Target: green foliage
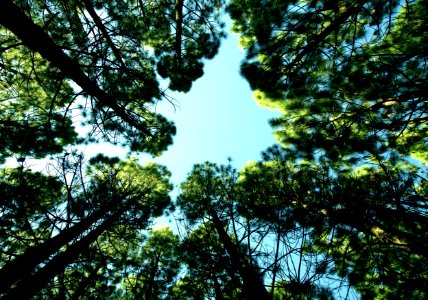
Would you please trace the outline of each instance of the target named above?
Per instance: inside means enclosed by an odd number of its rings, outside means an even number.
[[[158,101],[170,98],[160,83],[172,90],[187,92],[194,81],[203,75],[204,60],[215,56],[224,35],[220,12],[225,1],[100,1],[84,0],[62,1],[8,1],[2,3],[0,17],[0,164],[17,157],[21,167],[14,169],[4,168],[0,177],[0,215],[1,273],[0,296],[11,299],[36,297],[53,299],[84,298],[108,299],[115,297],[154,299],[167,299],[180,284],[173,283],[179,269],[178,238],[167,230],[154,231],[145,239],[141,235],[154,217],[161,216],[170,204],[170,173],[165,167],[151,163],[141,166],[136,159],[124,160],[98,155],[86,162],[83,156],[64,148],[78,144],[102,141],[126,147],[133,153],[144,152],[158,156],[171,144],[176,131],[174,124],[154,111]],[[51,161],[43,173],[32,172],[27,166],[26,159],[45,159],[50,157]],[[79,137],[76,131],[86,133]]]
[[[306,255],[321,255],[315,270],[342,278],[365,298],[383,299],[387,298],[420,299],[426,297],[426,213],[426,186],[427,126],[426,88],[427,76],[427,1],[249,1],[233,0],[227,8],[234,22],[233,30],[241,35],[241,45],[246,51],[246,57],[240,69],[254,91],[254,97],[261,105],[279,110],[283,114],[270,122],[283,149],[275,148],[265,154],[264,162],[248,165],[240,176],[240,184],[248,196],[241,198],[243,215],[276,226],[278,234],[282,229],[286,235],[301,226],[309,235],[301,237],[305,244],[302,249]]]
[[[44,105],[36,108],[42,112],[32,116],[32,122],[22,116],[23,120],[10,120],[11,110],[16,110],[16,105],[12,106],[0,125],[6,129],[15,127],[21,130],[15,134],[13,129],[3,140],[11,140],[26,131],[38,136],[47,136],[34,145],[11,146],[7,143],[4,148],[12,147],[11,151],[41,156],[61,151],[61,147],[74,141],[73,128],[70,119],[78,113],[83,117],[83,122],[92,127],[88,141],[92,142],[102,139],[117,144],[129,146],[131,151],[143,151],[157,156],[171,144],[175,129],[174,124],[153,111],[157,101],[168,97],[160,87],[158,74],[170,80],[170,89],[188,92],[193,81],[203,75],[203,58],[214,58],[224,34],[219,12],[224,2],[220,1],[191,2],[139,1],[123,1],[119,4],[114,1],[95,2],[88,0],[75,1],[33,1],[26,6],[22,1],[15,5],[9,0],[0,21],[9,31],[2,29],[0,53],[2,61],[1,77],[4,82],[0,91],[1,103],[16,102],[21,105],[35,98]],[[81,87],[82,91],[73,91],[69,85],[69,78]],[[15,27],[16,21],[26,25]],[[35,112],[31,106],[26,114]],[[48,149],[35,151],[41,146]]]
[[[425,64],[427,43],[426,34],[427,18],[426,1],[244,1],[236,0],[231,2],[229,10],[234,21],[234,30],[239,33],[247,52],[246,59],[242,66],[242,73],[255,91],[256,100],[263,105],[280,110],[284,115],[272,121],[278,140],[286,147],[298,152],[300,156],[311,158],[321,150],[332,160],[352,160],[359,154],[379,155],[396,151],[403,155],[418,153],[418,157],[424,156],[426,151],[426,85],[427,69]]]
[[[214,227],[209,222],[194,229],[182,242],[180,246],[181,256],[181,261],[186,267],[187,273],[183,280],[178,282],[175,288],[184,293],[183,298],[203,299],[215,297],[219,299],[243,299],[242,288],[239,278],[228,254],[223,245],[218,238]]]
[[[22,168],[16,169],[2,169],[0,183],[0,210],[1,218],[0,243],[2,251],[1,254],[0,267],[11,257],[9,256],[23,253],[26,248],[30,246],[36,245],[39,241],[49,237],[50,232],[46,230],[50,225],[50,221],[46,217],[47,214],[52,213],[57,205],[61,204],[61,183],[57,178],[44,175],[40,173],[33,173]]]
[[[226,166],[220,166],[207,162],[203,164],[196,164],[185,182],[181,186],[182,191],[177,199],[177,203],[189,221],[196,221],[201,219],[208,214],[215,211],[221,214],[226,211],[232,200],[234,200],[233,182],[236,176],[236,172],[230,165]]]
[[[0,76],[1,80],[0,87],[0,150],[0,162],[4,159],[15,154],[22,156],[30,156],[41,158],[47,155],[61,152],[63,147],[74,142],[77,136],[70,118],[66,112],[66,108],[73,100],[73,93],[70,86],[56,69],[52,69],[49,64],[36,53],[29,51],[12,35],[3,29],[0,29],[1,34],[0,43],[0,55],[1,63]]]
[[[299,238],[304,245],[301,249],[305,256],[317,257],[314,261],[308,260],[306,268],[313,269],[315,279],[319,275],[322,283],[329,276],[334,274],[340,278],[346,278],[348,284],[363,295],[378,295],[379,299],[399,295],[405,298],[424,298],[426,294],[425,286],[427,281],[425,248],[426,216],[424,212],[426,201],[425,180],[421,180],[418,170],[402,164],[393,165],[383,164],[381,169],[365,166],[355,169],[345,169],[337,172],[325,166],[293,161],[288,158],[288,152],[275,147],[265,154],[265,162],[248,164],[241,173],[239,182],[246,196],[241,197],[243,206],[242,212],[248,218],[256,218],[275,227],[287,237],[287,242],[291,244],[291,233],[302,227],[308,235],[303,235]],[[283,293],[289,293],[288,287]]]
[[[333,300],[334,298],[332,292],[326,288],[320,287],[314,285],[308,284],[302,284],[298,282],[280,282],[277,291],[274,295],[273,300],[297,299],[306,300],[306,299],[327,300]]]
[[[157,230],[151,230],[146,240],[138,245],[133,249],[128,249],[127,262],[124,269],[124,277],[121,278],[120,287],[116,295],[122,299],[168,299],[174,280],[178,274],[180,264],[178,252],[179,241],[177,236],[173,234],[169,227]]]
[[[6,170],[2,183],[2,202],[1,210],[4,217],[4,221],[1,237],[2,249],[1,272],[12,270],[10,285],[1,286],[0,293],[22,297],[35,293],[48,283],[48,288],[43,289],[42,294],[58,294],[54,283],[59,280],[65,281],[62,293],[73,294],[90,287],[94,291],[103,286],[108,286],[115,276],[109,271],[109,264],[121,263],[121,267],[130,265],[130,261],[123,261],[127,256],[125,246],[122,251],[116,250],[129,243],[139,250],[140,244],[134,244],[136,231],[146,229],[153,217],[161,215],[170,203],[169,193],[172,187],[169,181],[170,174],[165,167],[154,164],[141,166],[135,160],[121,161],[117,158],[111,158],[100,155],[90,160],[86,173],[84,170],[82,157],[70,154],[58,160],[58,164],[50,167],[60,171],[55,177],[49,177],[21,168],[17,170]],[[37,281],[38,288],[22,290],[22,286]],[[91,263],[85,263],[85,255],[95,258],[88,258]],[[49,256],[51,260],[45,265],[42,264]],[[14,289],[12,283],[21,278]],[[61,277],[58,277],[62,269],[66,269]],[[100,275],[101,269],[108,273]],[[18,268],[21,264],[29,267]]]
[[[427,149],[426,68],[428,9],[426,1],[373,0],[369,1],[291,1],[231,0],[228,9],[247,55],[240,72],[248,80],[260,105],[280,110],[283,115],[270,122],[281,145],[264,152],[262,161],[247,164],[242,171],[208,162],[195,166],[181,187],[176,203],[184,220],[180,238],[169,229],[147,230],[152,220],[170,207],[171,175],[165,167],[152,163],[141,166],[135,158],[121,159],[100,154],[87,161],[75,152],[65,152],[65,147],[104,140],[137,151],[159,156],[172,142],[176,126],[154,110],[158,101],[169,97],[160,85],[185,93],[203,73],[203,60],[214,58],[224,34],[221,16],[224,0],[206,1],[110,1],[88,0],[58,1],[3,1],[0,18],[0,162],[18,156],[19,168],[1,168],[0,185],[0,298],[89,299],[332,299],[353,294],[366,299],[427,299],[427,188],[426,171]],[[30,171],[25,158],[46,158],[54,155],[46,174]],[[79,137],[75,130],[81,123],[88,126],[87,135]]]

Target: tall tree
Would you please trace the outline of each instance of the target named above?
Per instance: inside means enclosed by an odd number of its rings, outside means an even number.
[[[115,158],[111,159],[99,156],[91,160],[91,167],[88,171],[87,183],[81,186],[81,190],[73,191],[73,206],[69,206],[70,214],[74,216],[69,220],[65,219],[51,220],[52,224],[48,223],[49,227],[54,227],[48,232],[59,231],[55,236],[46,236],[43,240],[35,238],[35,245],[27,247],[22,254],[16,253],[15,258],[4,264],[0,272],[2,279],[1,292],[11,299],[30,296],[42,288],[55,276],[76,260],[80,254],[84,252],[105,232],[119,225],[125,226],[131,230],[144,229],[152,217],[161,215],[163,211],[169,204],[169,193],[171,186],[168,181],[169,175],[165,168],[155,165],[140,166],[134,161],[122,162]],[[38,221],[30,219],[29,223]],[[25,290],[22,286],[28,286]]]
[[[163,211],[169,204],[169,198],[168,194],[171,188],[169,181],[169,174],[164,167],[154,165],[140,166],[134,161],[124,162],[114,159],[99,156],[91,160],[92,165],[88,172],[88,183],[79,191],[73,191],[75,204],[70,208],[75,216],[69,220],[58,220],[52,224],[58,233],[52,237],[48,236],[43,240],[37,240],[36,245],[27,247],[24,252],[5,264],[0,270],[2,278],[1,292],[11,299],[29,296],[37,292],[42,288],[55,276],[76,260],[80,254],[86,252],[90,245],[96,241],[103,233],[119,225],[126,226],[130,229],[144,229],[152,217],[161,215]],[[33,222],[38,220],[28,220]]]
[[[245,299],[241,281],[239,276],[230,256],[219,239],[216,230],[211,222],[203,222],[205,223],[195,228],[185,237],[181,243],[180,248],[181,261],[185,268],[184,278],[177,282],[172,291],[171,297],[174,299],[190,298],[199,299],[213,298],[221,300],[234,299]]]
[[[95,245],[105,236],[123,227],[129,235],[147,227],[152,217],[160,215],[168,205],[170,186],[168,182],[169,174],[166,168],[150,164],[144,167],[131,160],[122,162],[100,156],[90,161],[86,172],[84,157],[65,152],[65,147],[84,142],[91,143],[103,140],[128,147],[131,151],[159,155],[171,144],[175,129],[174,124],[153,110],[159,100],[170,100],[165,89],[161,87],[159,74],[171,90],[188,91],[193,81],[203,75],[203,60],[214,57],[224,35],[219,13],[224,1],[97,1],[88,0],[66,1],[7,1],[1,4],[0,21],[0,163],[15,156],[22,167],[16,169],[2,168],[1,187],[1,220],[0,242],[2,246],[0,266],[0,292],[2,296],[12,298],[30,297],[47,285],[62,284],[61,291],[75,298],[93,283],[81,280],[75,291],[69,291],[65,282],[71,276],[80,276],[88,281],[100,279],[97,272],[103,269],[102,264],[78,264],[85,256],[101,260],[105,257]],[[49,176],[25,168],[26,158],[47,158],[53,154],[60,158],[48,168],[55,171]],[[43,290],[44,295],[60,295],[48,288]],[[81,265],[82,269],[70,273],[70,268]],[[89,269],[90,276],[86,276],[85,267]],[[75,130],[83,125],[83,130]]]
[[[152,109],[158,100],[166,96],[164,91],[160,88],[156,72],[170,80],[170,88],[188,92],[193,81],[202,76],[203,58],[212,58],[216,53],[223,35],[222,26],[218,13],[223,1],[188,3],[180,0],[176,3],[163,1],[157,2],[130,1],[122,2],[118,6],[116,2],[84,1],[32,1],[31,4],[19,1],[15,3],[9,0],[4,2],[0,17],[0,24],[14,35],[6,34],[2,40],[1,54],[5,56],[9,53],[38,53],[46,63],[60,72],[60,78],[73,80],[83,90],[79,94],[87,100],[76,104],[76,98],[69,99],[63,106],[80,107],[82,115],[100,136],[109,141],[130,146],[132,151],[146,151],[157,156],[170,145],[176,128],[161,115],[153,113]],[[10,77],[5,88],[13,92],[14,81],[10,80],[16,65],[9,62],[3,66],[10,67],[5,73]],[[51,102],[54,106],[57,96],[51,92]],[[176,11],[183,11],[182,17],[176,18]]]
[[[270,297],[263,283],[262,274],[259,273],[256,262],[250,260],[244,248],[244,244],[240,242],[236,231],[233,236],[229,235],[228,226],[235,228],[235,218],[239,217],[236,210],[236,202],[234,188],[234,184],[237,174],[230,166],[219,166],[209,163],[195,166],[185,182],[181,186],[182,192],[178,198],[177,203],[187,218],[192,221],[198,223],[205,219],[209,220],[216,232],[221,243],[230,257],[232,267],[235,273],[239,275],[242,279],[243,289],[246,299],[269,299]]]
[[[295,174],[288,178],[304,186],[290,192],[300,201],[286,205],[293,221],[313,230],[312,235],[314,243],[311,247],[330,258],[334,272],[365,296],[382,298],[397,295],[406,298],[424,298],[426,293],[426,258],[425,253],[426,196],[424,190],[426,184],[427,114],[426,84],[427,80],[427,1],[249,1],[233,0],[228,9],[234,21],[234,30],[241,34],[241,44],[247,51],[241,70],[253,89],[256,100],[263,105],[281,110],[282,116],[271,121],[276,130],[275,134],[283,148],[282,160],[291,162],[291,170],[300,164]],[[276,210],[268,209],[262,204],[252,209],[253,203],[249,201],[249,212],[264,213],[266,220],[273,218]],[[270,189],[266,179],[263,190],[271,196],[276,195],[275,188],[283,189],[283,183],[278,183]],[[277,166],[275,154],[259,169],[264,172],[270,162]],[[271,172],[282,172],[280,168],[273,168]],[[300,208],[294,206],[301,201]]]
[[[329,159],[354,161],[361,155],[370,155],[376,160],[395,153],[422,158],[426,157],[426,135],[427,109],[426,88],[427,68],[425,63],[428,43],[426,33],[428,21],[426,1],[313,1],[246,1],[236,0],[231,2],[229,10],[234,21],[234,30],[241,34],[241,44],[248,51],[241,70],[255,92],[255,98],[263,105],[279,109],[283,115],[272,122],[279,140],[286,148],[310,158],[322,151]]]
[[[127,299],[169,299],[171,289],[180,269],[179,242],[179,238],[168,227],[156,230],[151,230],[147,238],[143,243],[139,245],[140,250],[128,256],[131,261],[125,271],[126,276],[121,279],[122,283],[120,298]]]
[[[242,197],[244,213],[259,219],[270,224],[284,236],[284,245],[291,244],[293,234],[300,229],[307,234],[296,237],[302,247],[295,247],[303,254],[302,258],[289,257],[295,261],[302,261],[303,278],[310,278],[308,282],[314,287],[330,282],[330,287],[352,287],[362,294],[371,297],[380,292],[385,298],[389,295],[400,295],[411,298],[424,297],[427,277],[426,269],[425,240],[426,215],[422,212],[426,202],[425,182],[421,181],[417,173],[409,172],[409,169],[388,166],[388,173],[381,169],[365,166],[345,172],[336,173],[326,165],[315,165],[308,162],[289,160],[287,151],[275,147],[265,154],[265,162],[247,166],[241,174],[240,184],[246,192],[246,197]],[[298,277],[292,278],[293,269],[287,268],[283,257],[283,261],[271,258],[292,282],[299,283]],[[337,277],[333,282],[329,279],[334,273]],[[337,295],[340,291],[334,288],[332,294]]]

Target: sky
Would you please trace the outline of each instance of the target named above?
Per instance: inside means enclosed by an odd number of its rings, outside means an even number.
[[[240,64],[246,54],[239,46],[238,35],[230,33],[222,43],[218,54],[211,60],[205,61],[204,76],[193,83],[192,88],[188,93],[173,93],[169,95],[175,99],[177,104],[175,108],[166,101],[159,103],[155,110],[176,123],[177,133],[172,144],[159,158],[144,157],[142,161],[151,160],[166,166],[172,174],[171,180],[175,188],[171,194],[173,201],[178,192],[178,185],[184,181],[194,164],[208,161],[227,165],[229,156],[232,160],[232,165],[239,171],[248,161],[261,159],[261,152],[276,143],[272,129],[268,123],[269,119],[279,115],[279,113],[259,106],[253,99],[251,90],[248,83],[239,73]],[[153,228],[168,226],[172,220],[161,217],[154,221]]]
[[[268,123],[270,119],[280,114],[276,111],[261,107],[253,100],[252,93],[248,83],[240,74],[240,64],[246,54],[239,46],[238,35],[229,32],[227,38],[223,40],[218,53],[213,59],[204,61],[204,75],[193,83],[191,90],[187,93],[168,92],[168,96],[174,98],[175,107],[166,100],[158,102],[156,111],[175,123],[178,132],[174,137],[173,144],[159,157],[155,158],[143,155],[138,156],[142,162],[153,161],[165,165],[172,173],[172,182],[176,186],[183,182],[194,164],[208,161],[226,165],[230,156],[233,166],[239,170],[250,160],[260,160],[262,151],[276,143],[272,129]],[[100,152],[110,156],[124,156],[127,150],[105,144],[89,145],[85,151],[87,158]]]
[[[186,179],[186,175],[190,172],[194,164],[209,161],[221,164],[227,164],[230,156],[234,167],[240,170],[248,161],[261,159],[260,153],[275,142],[268,120],[280,113],[258,106],[254,100],[248,83],[239,73],[240,64],[244,57],[245,53],[238,45],[238,35],[230,33],[223,41],[218,54],[211,60],[205,61],[204,70],[204,75],[194,83],[189,93],[169,93],[175,100],[175,107],[167,101],[159,102],[155,110],[176,123],[177,133],[172,144],[160,157],[154,158],[143,155],[139,157],[142,162],[153,161],[165,165],[172,173],[172,183],[177,186]],[[110,156],[125,156],[128,150],[102,143],[100,144],[77,147],[85,152],[86,159],[100,152]],[[41,170],[45,165],[35,162],[27,165],[37,170],[39,165]],[[7,165],[16,165],[15,159],[10,159]],[[177,193],[176,187],[173,196]]]
[[[252,92],[247,82],[239,73],[240,63],[246,54],[238,46],[238,38],[236,34],[229,33],[227,39],[223,41],[218,54],[214,59],[205,62],[204,75],[194,83],[189,93],[174,93],[170,95],[179,103],[175,110],[170,103],[164,102],[158,105],[157,110],[170,120],[174,121],[177,128],[177,132],[172,146],[155,161],[167,166],[172,173],[172,181],[177,184],[185,180],[186,176],[191,170],[194,164],[208,161],[226,164],[228,157],[232,158],[232,165],[239,170],[249,161],[261,159],[260,153],[275,142],[268,120],[279,114],[274,111],[258,106],[252,97]]]

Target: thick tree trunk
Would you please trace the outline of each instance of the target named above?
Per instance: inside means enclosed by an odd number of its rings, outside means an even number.
[[[5,265],[0,271],[0,295],[6,292],[18,280],[32,273],[37,266],[41,264],[51,256],[61,249],[64,246],[69,243],[89,229],[94,223],[102,218],[108,211],[108,209],[103,209],[93,213],[88,217],[81,221],[77,224],[69,228],[65,229],[57,235],[51,238],[42,244],[32,247],[26,250],[25,253]]]
[[[94,97],[102,104],[110,108],[125,122],[131,126],[139,130],[148,136],[153,136],[146,126],[136,120],[127,113],[125,108],[117,103],[117,101],[101,89],[99,87],[96,82],[90,79],[81,69],[77,61],[71,58],[66,54],[62,50],[44,31],[41,27],[36,24],[10,0],[2,0],[0,7],[0,24],[12,32],[28,47],[32,50],[37,52],[51,63],[55,67],[60,69],[65,76],[71,79],[83,89],[87,93]]]
[[[97,227],[91,231],[84,237],[69,247],[64,251],[58,254],[53,258],[43,267],[34,274],[30,274],[20,279],[19,283],[4,297],[2,299],[6,300],[7,299],[13,300],[20,299],[22,300],[29,299],[46,286],[48,282],[61,272],[82,253],[88,250],[89,246],[105,231],[112,226],[113,222],[125,211],[122,209],[111,216],[104,221]]]
[[[210,215],[215,228],[223,245],[230,256],[232,261],[232,263],[239,273],[242,278],[245,290],[246,295],[248,300],[264,300],[271,299],[269,294],[265,287],[261,277],[258,273],[252,266],[247,263],[245,259],[238,251],[236,246],[232,241],[230,237],[225,230],[221,221],[217,215],[213,210]]]

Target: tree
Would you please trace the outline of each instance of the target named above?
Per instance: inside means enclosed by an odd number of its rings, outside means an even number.
[[[181,186],[182,191],[177,200],[177,204],[185,215],[189,220],[197,223],[205,219],[209,220],[213,228],[215,228],[218,237],[230,258],[233,272],[242,278],[243,289],[246,299],[269,299],[269,295],[263,283],[262,276],[258,271],[256,263],[248,259],[238,235],[237,231],[233,231],[234,236],[230,236],[228,232],[229,225],[236,230],[235,223],[235,217],[238,217],[235,202],[234,181],[236,181],[236,172],[229,166],[219,166],[209,163],[199,165],[195,165],[187,180]]]
[[[205,299],[213,298],[221,300],[232,299],[244,299],[244,293],[241,281],[230,256],[220,240],[212,223],[208,222],[204,222],[203,224],[191,230],[189,234],[185,236],[180,245],[181,262],[185,267],[184,277],[176,283],[171,296],[174,299]]]
[[[308,161],[290,159],[287,150],[277,146],[265,152],[263,161],[249,164],[238,174],[229,166],[220,166],[210,163],[196,165],[183,184],[177,203],[190,224],[202,226],[191,233],[198,246],[191,247],[192,258],[188,267],[192,270],[194,284],[201,278],[213,283],[207,287],[218,298],[225,284],[219,284],[219,293],[215,293],[216,281],[226,274],[236,290],[242,290],[242,297],[249,300],[256,292],[248,283],[257,281],[272,298],[314,299],[331,299],[345,295],[357,298],[359,294],[365,297],[382,299],[397,295],[407,298],[424,298],[426,294],[426,243],[424,237],[427,221],[423,210],[426,205],[425,180],[421,180],[419,171],[404,164],[384,164],[380,167],[364,166],[337,171],[327,163],[318,164]],[[223,250],[216,247],[219,241]],[[248,272],[251,267],[254,273]]]
[[[179,272],[180,265],[179,254],[179,238],[168,228],[156,230],[151,230],[144,244],[140,244],[141,250],[130,255],[131,264],[126,268],[125,272],[126,276],[122,279],[122,285],[121,289],[123,293],[119,298],[130,299],[169,299],[171,290],[174,282]]]
[[[312,198],[316,198],[315,191],[320,189],[324,194],[331,178],[320,168],[314,170],[304,163],[294,163],[281,157],[279,149],[271,149],[272,153],[266,152],[264,161],[248,163],[240,173],[237,185],[241,194],[239,204],[241,213],[256,233],[251,235],[252,243],[248,242],[249,246],[260,245],[258,251],[260,255],[259,264],[264,271],[272,298],[281,297],[296,299],[310,299],[316,296],[319,290],[330,294],[344,284],[340,279],[327,276],[326,269],[329,264],[328,259],[323,252],[316,252],[311,249],[319,237],[314,233],[321,225],[318,219],[312,220],[315,216],[311,210],[306,209]]]
[[[384,159],[387,155],[398,154],[424,158],[426,154],[426,83],[427,69],[425,64],[427,43],[426,35],[427,15],[426,1],[257,1],[243,1],[237,0],[230,3],[229,10],[234,21],[234,30],[241,34],[241,44],[248,51],[241,70],[254,90],[256,100],[263,105],[279,109],[283,116],[271,121],[279,141],[290,150],[290,155],[296,152],[301,156],[312,158],[322,151],[330,159],[354,162],[362,155],[368,155],[376,159]]]
[[[378,294],[380,298],[398,294],[408,298],[424,297],[427,277],[424,233],[426,225],[426,217],[422,207],[426,204],[425,181],[421,182],[417,173],[409,172],[408,168],[388,167],[387,171],[366,166],[346,172],[335,173],[326,165],[317,165],[307,162],[289,160],[287,151],[277,147],[265,153],[265,162],[247,166],[242,173],[240,183],[246,191],[246,197],[242,197],[244,214],[260,219],[269,224],[283,236],[285,245],[291,245],[293,234],[300,229],[307,234],[296,236],[302,247],[295,247],[303,256],[298,260],[304,273],[292,278],[293,269],[287,268],[283,261],[275,259],[274,263],[284,270],[286,278],[283,282],[309,284],[317,288],[329,282],[331,287],[352,287],[362,294],[371,297]],[[338,276],[335,280],[338,284],[331,280],[334,273]],[[300,278],[309,278],[309,282],[297,280]],[[341,291],[335,288],[333,295]]]
[[[97,244],[109,244],[104,239],[120,229],[129,237],[139,231],[146,229],[152,218],[161,214],[169,204],[169,172],[163,167],[152,164],[141,167],[135,160],[121,161],[99,156],[87,162],[79,155],[65,148],[84,143],[104,141],[125,146],[135,153],[145,152],[157,156],[172,143],[175,126],[163,116],[154,112],[155,103],[163,99],[171,101],[164,89],[160,87],[160,74],[171,90],[188,91],[193,81],[203,75],[203,60],[214,57],[224,35],[219,14],[223,1],[120,1],[22,1],[3,1],[0,13],[0,118],[1,140],[0,163],[16,156],[21,167],[14,169],[2,168],[1,187],[1,228],[0,294],[6,298],[28,298],[42,289],[41,295],[78,297],[87,292],[87,288],[105,286],[111,278],[103,280],[99,273],[106,269],[105,260],[106,256]],[[57,161],[48,167],[54,171],[49,175],[31,171],[25,164],[27,158],[45,159],[57,157]],[[84,263],[85,258],[94,259],[93,263]],[[84,164],[90,165],[87,171]]]
[[[113,142],[130,145],[132,151],[146,151],[158,156],[171,142],[176,128],[163,117],[149,110],[164,93],[160,88],[155,73],[156,68],[162,76],[171,78],[171,88],[185,91],[190,90],[191,82],[203,75],[201,58],[212,58],[216,53],[223,34],[216,10],[221,6],[222,2],[198,2],[195,7],[181,1],[170,5],[165,2],[144,5],[141,0],[124,2],[119,6],[112,2],[93,2],[89,1],[74,1],[67,4],[55,1],[36,1],[31,5],[18,5],[10,1],[5,2],[0,17],[1,24],[19,39],[4,39],[1,53],[15,51],[25,47],[41,55],[45,61],[60,71],[62,79],[71,79],[82,88],[83,95],[90,101],[81,109],[92,108],[92,113],[83,112],[82,116],[89,116],[89,122],[99,130],[103,138]],[[185,17],[177,19],[171,18],[170,11],[185,9]],[[154,47],[154,55],[149,54],[147,47]],[[100,10],[105,14],[104,19],[100,15]],[[155,18],[161,24],[153,24]],[[117,136],[125,138],[118,140]]]
[[[122,162],[115,158],[108,158],[100,155],[90,160],[91,166],[88,170],[88,178],[82,179],[86,184],[80,185],[81,189],[77,191],[73,190],[71,194],[73,205],[66,205],[71,219],[57,218],[49,219],[45,221],[49,235],[42,239],[35,237],[34,246],[27,246],[23,252],[10,254],[14,259],[4,263],[0,271],[2,279],[1,292],[7,298],[13,299],[30,296],[40,290],[59,273],[72,263],[106,232],[113,230],[117,226],[123,226],[129,230],[140,230],[145,229],[151,218],[161,215],[170,202],[168,194],[171,189],[169,181],[169,172],[163,167],[152,164],[142,167],[134,161]],[[35,219],[26,219],[28,223],[44,224]],[[55,236],[51,234],[58,231]]]
[[[426,294],[425,226],[426,222],[426,135],[427,108],[426,93],[427,6],[425,1],[244,1],[236,0],[231,2],[228,9],[234,21],[234,30],[241,34],[241,44],[246,50],[246,58],[240,69],[254,90],[254,97],[260,104],[281,110],[282,116],[271,121],[276,130],[275,134],[283,148],[280,160],[291,163],[283,177],[286,181],[263,180],[260,184],[270,202],[247,201],[246,211],[274,223],[281,228],[286,219],[291,224],[297,223],[310,230],[313,243],[309,250],[325,255],[329,262],[325,270],[337,274],[364,296],[381,298],[393,295],[405,298],[423,298]],[[252,189],[262,173],[283,172],[277,163],[279,154],[267,156],[267,161],[256,168],[255,178],[248,177]],[[282,211],[288,213],[279,219],[275,205],[276,189],[283,189],[288,186]],[[270,188],[269,182],[278,183]]]

